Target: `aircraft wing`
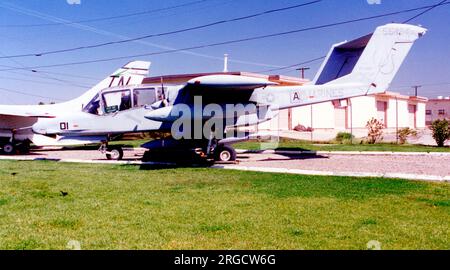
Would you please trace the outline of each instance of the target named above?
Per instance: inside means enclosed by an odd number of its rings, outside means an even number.
[[[253,90],[259,88],[278,84],[263,78],[233,75],[209,75],[207,76],[203,76],[192,79],[187,82],[187,87],[202,88],[218,89],[227,90]]]
[[[56,117],[50,114],[51,113],[46,112],[43,110],[36,111],[34,106],[12,106],[6,105],[4,106],[0,106],[0,119],[2,115],[7,116],[16,116],[20,117],[47,118],[53,118]]]

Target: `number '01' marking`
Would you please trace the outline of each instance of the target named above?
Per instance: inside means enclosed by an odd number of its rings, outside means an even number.
[[[69,125],[68,122],[61,122],[60,125],[60,129],[63,130],[68,130],[69,129]]]

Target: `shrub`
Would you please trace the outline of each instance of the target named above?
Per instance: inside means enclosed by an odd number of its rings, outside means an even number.
[[[417,135],[417,131],[413,129],[407,128],[402,128],[404,129],[400,129],[398,133],[399,143],[401,144],[405,144],[407,142],[407,138],[410,136],[416,137]]]
[[[432,134],[432,135],[436,142],[438,146],[439,147],[443,147],[445,143],[449,138],[450,140],[450,133],[449,124],[448,120],[444,119],[442,120],[438,119],[433,122],[431,126]]]
[[[378,120],[374,118],[373,118],[367,122],[366,127],[368,130],[367,144],[374,144],[377,142],[382,140],[384,138],[382,137],[383,133],[384,125]]]
[[[335,140],[335,141],[342,144],[346,144],[351,143],[354,138],[356,138],[350,133],[344,132],[340,132],[336,135]]]
[[[300,124],[298,125],[294,128],[295,131],[302,132],[311,132],[314,130],[310,127],[306,127]]]

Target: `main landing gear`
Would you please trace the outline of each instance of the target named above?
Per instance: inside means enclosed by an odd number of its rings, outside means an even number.
[[[234,148],[227,144],[220,144],[215,140],[185,140],[163,139],[148,142],[141,147],[149,149],[145,154],[143,160],[146,161],[169,162],[174,162],[184,164],[210,164],[216,162],[235,162],[237,154]]]
[[[0,146],[1,150],[0,149],[0,154],[10,155],[21,154],[25,154],[29,153],[30,149],[30,142],[28,141],[21,141],[10,140],[6,141],[0,142]]]

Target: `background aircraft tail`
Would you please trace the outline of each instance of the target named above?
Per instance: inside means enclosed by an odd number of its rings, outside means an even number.
[[[103,89],[116,86],[127,85],[132,85],[141,84],[143,80],[148,74],[151,63],[143,61],[134,61],[125,65],[100,82],[78,98],[69,102],[76,105],[77,107],[85,105],[90,102],[99,91]]]
[[[335,44],[331,49],[315,78],[313,83],[317,85],[329,85],[353,83],[363,83],[371,86],[366,94],[371,94],[383,92],[387,90],[412,46],[414,42],[425,34],[427,30],[421,27],[404,24],[389,24],[378,27],[374,33],[365,36],[352,41]]]

